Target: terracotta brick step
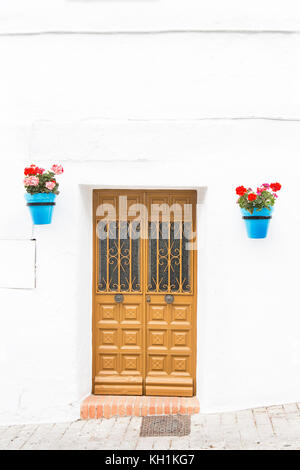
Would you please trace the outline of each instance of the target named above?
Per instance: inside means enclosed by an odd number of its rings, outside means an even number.
[[[188,398],[182,397],[161,397],[139,396],[103,396],[89,395],[81,404],[81,419],[90,419],[109,418],[115,416],[142,416],[157,415],[192,414],[199,413],[199,400],[195,397]]]

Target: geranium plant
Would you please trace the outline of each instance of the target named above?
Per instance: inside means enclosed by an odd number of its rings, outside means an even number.
[[[281,184],[277,182],[272,184],[265,183],[257,188],[256,192],[250,188],[246,189],[243,185],[236,188],[236,193],[239,197],[237,201],[241,209],[249,211],[252,215],[254,210],[260,211],[265,208],[270,210],[273,205],[274,207],[275,201],[278,196],[277,192],[281,189]]]
[[[57,195],[59,194],[58,187],[59,189],[59,184],[56,179],[56,176],[61,175],[64,171],[62,165],[53,165],[50,170],[47,171],[33,164],[24,169],[25,178],[24,181],[25,190],[32,195],[39,193],[45,193],[47,194],[52,193]]]

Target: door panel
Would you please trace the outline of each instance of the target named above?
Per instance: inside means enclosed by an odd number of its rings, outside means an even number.
[[[171,304],[167,304],[164,296],[156,295],[148,296],[147,309],[147,320],[146,324],[147,332],[147,348],[146,395],[189,396],[193,396],[193,358],[192,354],[193,350],[192,319],[192,301],[186,296],[182,296],[178,295],[174,295],[174,302]]]
[[[116,303],[114,295],[97,296],[96,303],[96,355],[95,384],[94,389],[95,393],[104,394],[141,395],[143,383],[143,354],[142,301],[143,299],[141,295],[124,295],[124,299],[122,303]]]
[[[194,287],[196,279],[196,251],[189,248],[190,234],[195,231],[195,217],[196,193],[192,191],[130,191],[94,190],[94,305],[93,328],[93,392],[98,394],[192,396],[195,392],[196,342],[196,291]],[[100,204],[105,204],[104,208],[99,209]],[[124,207],[128,213],[124,217]]]

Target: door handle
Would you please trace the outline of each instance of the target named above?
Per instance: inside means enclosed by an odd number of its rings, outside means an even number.
[[[168,295],[165,295],[165,300],[167,304],[172,304],[174,301],[174,296],[170,294],[166,294]]]
[[[118,303],[122,303],[124,299],[124,298],[123,294],[116,294],[114,298],[115,302]]]
[[[151,298],[149,294],[146,298],[146,300],[149,304],[151,302]]]

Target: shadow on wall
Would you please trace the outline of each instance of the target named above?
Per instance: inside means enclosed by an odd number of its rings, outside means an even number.
[[[93,235],[92,226],[92,189],[83,185],[79,185],[79,215],[77,229],[79,233],[78,236],[78,257],[77,270],[78,274],[77,287],[77,302],[78,308],[77,335],[77,356],[75,361],[77,374],[78,393],[81,398],[91,393],[92,375],[92,239]]]

